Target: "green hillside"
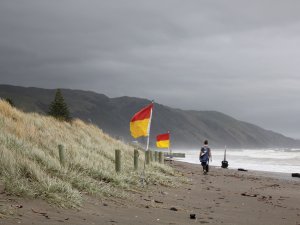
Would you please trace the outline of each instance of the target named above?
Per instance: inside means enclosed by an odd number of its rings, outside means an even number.
[[[226,145],[231,148],[257,148],[280,147],[300,147],[300,141],[289,138],[275,132],[269,131],[252,124],[237,120],[229,116],[219,112],[213,111],[196,111],[176,109],[156,103],[154,107],[150,143],[153,147],[155,143],[155,136],[160,133],[171,131],[172,143],[173,148],[198,148],[202,144],[204,139],[208,139],[213,147],[223,147]],[[119,139],[123,139],[129,142],[133,141],[130,135],[129,128],[129,122],[134,113],[151,102],[145,99],[130,97],[126,97],[110,98],[102,94],[86,91],[63,89],[61,90],[73,116],[92,123],[100,127],[107,133]],[[5,85],[0,85],[0,97],[8,97],[12,99],[17,107],[27,112],[34,112],[47,113],[49,104],[54,99],[55,90],[42,89],[38,88],[28,88]],[[144,139],[139,141],[144,144]]]

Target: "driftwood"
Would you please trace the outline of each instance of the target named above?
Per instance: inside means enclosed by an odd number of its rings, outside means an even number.
[[[255,194],[242,193],[241,195],[243,196],[252,197],[257,197],[259,195]]]
[[[300,179],[300,173],[292,173],[292,177],[299,177]]]

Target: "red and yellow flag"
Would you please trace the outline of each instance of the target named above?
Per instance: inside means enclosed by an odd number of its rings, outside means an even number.
[[[153,103],[151,103],[151,104],[142,109],[133,116],[130,122],[130,127],[131,135],[135,138],[137,138],[143,136],[148,136],[149,134],[149,127],[152,113]]]
[[[170,133],[164,133],[166,134],[161,134],[157,136],[156,140],[157,140],[156,144],[158,148],[169,148],[170,146]]]

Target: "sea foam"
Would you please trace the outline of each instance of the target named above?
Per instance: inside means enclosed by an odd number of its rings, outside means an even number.
[[[227,149],[226,159],[229,163],[229,168],[233,169],[242,168],[252,170],[265,171],[272,172],[295,173],[300,173],[300,149],[239,149],[241,150],[233,149]],[[195,164],[200,164],[199,159],[199,154],[200,150],[176,150],[175,152],[180,152],[185,153],[186,158],[180,158],[177,160]],[[216,166],[221,166],[221,163],[224,159],[224,149],[212,149],[212,156],[213,161],[209,165]]]

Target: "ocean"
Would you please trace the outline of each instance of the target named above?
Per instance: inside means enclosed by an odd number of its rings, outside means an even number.
[[[288,173],[300,173],[300,149],[243,149],[239,150],[235,149],[227,149],[226,159],[229,164],[229,168],[234,169],[241,168],[249,170],[253,170],[273,172]],[[199,159],[199,150],[172,150],[175,152],[185,153],[185,158],[177,158],[178,161],[181,161],[196,164],[200,164]],[[213,161],[209,165],[221,167],[221,163],[224,159],[224,149],[212,149],[212,157]]]

